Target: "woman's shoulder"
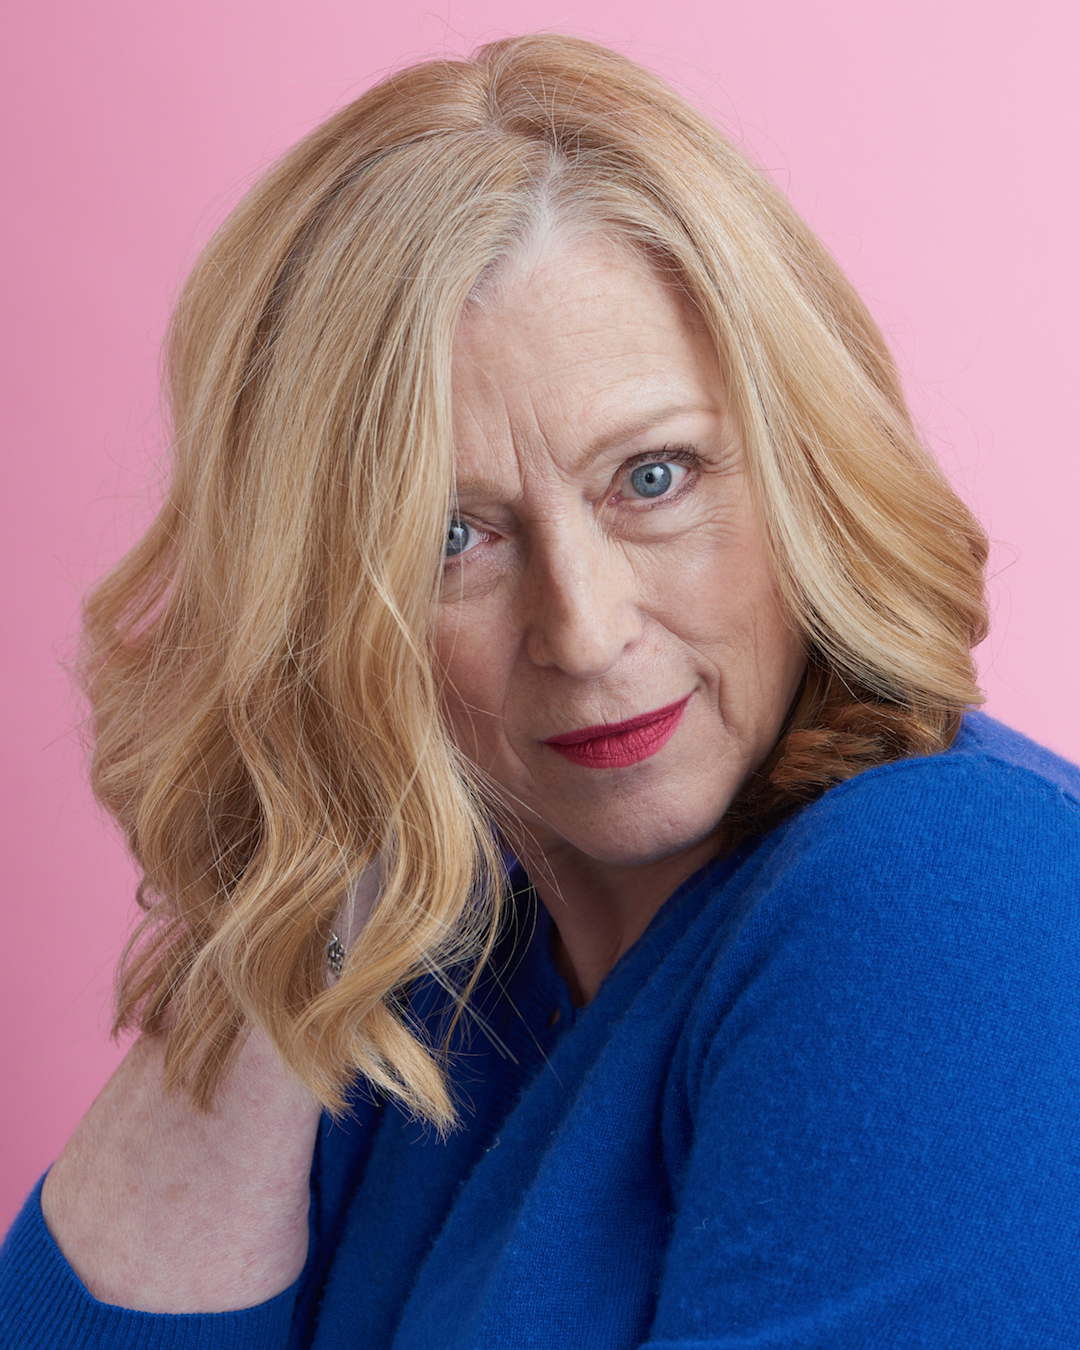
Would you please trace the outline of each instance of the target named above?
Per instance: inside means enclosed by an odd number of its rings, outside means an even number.
[[[1080,767],[984,713],[969,711],[952,746],[937,754],[898,760],[869,769],[831,790],[820,800],[835,805],[852,793],[868,800],[878,794],[919,796],[999,789],[1012,794],[1020,801],[1027,795],[1047,790],[1061,795],[1072,809],[1080,809]]]
[[[1080,953],[1080,770],[989,718],[971,715],[953,747],[936,756],[879,766],[835,787],[763,838],[712,889],[685,944],[695,990],[694,1011],[683,1023],[692,1080],[748,1025],[787,1027],[792,1036],[809,1036],[814,1023],[824,1041],[835,1032],[852,1052],[886,1041],[983,1046],[997,1038],[1006,1060],[1045,1046],[1049,1025],[1068,1040],[1070,1057],[1080,1044],[1080,986],[1074,976]]]
[[[970,1344],[1027,1344],[1020,1288],[1053,1311],[1051,1337],[1074,1320],[1077,1297],[1066,1253],[1075,1248],[1080,1036],[1080,774],[1070,765],[986,718],[972,717],[949,752],[880,767],[836,787],[760,841],[712,891],[702,921],[685,942],[687,1009],[665,992],[675,1033],[664,1106],[665,1159],[680,1203],[670,1255],[684,1301],[717,1295],[718,1318],[735,1307],[748,1326],[763,1305],[788,1291],[815,1344],[856,1343],[879,1343],[900,1326],[933,1345],[935,1326],[970,1332]],[[665,1293],[657,1318],[674,1320],[680,1311]]]
[[[920,966],[950,951],[963,964],[996,950],[1015,957],[1022,948],[1034,962],[1074,962],[1080,949],[1080,769],[983,714],[970,714],[952,747],[939,754],[880,765],[837,785],[756,841],[751,841],[689,883],[672,908],[686,915],[682,925],[656,920],[656,943],[679,941],[700,990],[725,990],[732,971],[757,969],[764,960],[775,966],[782,952],[803,965],[823,967],[845,958],[868,967],[902,960],[905,952]]]
[[[700,912],[701,932],[709,932],[706,986],[736,966],[749,970],[787,955],[805,971],[843,964],[862,969],[906,968],[910,979],[941,961],[953,971],[1019,962],[1030,970],[1074,963],[1080,950],[1080,769],[989,718],[969,715],[955,744],[942,754],[879,766],[829,790],[746,851],[745,858],[718,878]]]
[[[1025,772],[1054,786],[1068,797],[1074,807],[1080,804],[1080,767],[982,712],[969,712],[964,719],[960,733],[952,747],[941,756],[929,758],[931,763],[938,758],[991,768]]]
[[[912,758],[877,766],[831,789],[781,827],[770,844],[773,850],[811,854],[818,864],[827,856],[850,873],[862,863],[878,869],[886,857],[894,856],[907,872],[920,859],[934,859],[939,872],[985,872],[990,865],[1000,870],[1004,854],[1023,870],[1042,861],[1054,862],[1055,844],[1067,850],[1056,862],[1064,863],[1072,847],[1074,865],[1080,869],[1080,768],[982,713],[969,713],[952,747],[936,755]]]
[[[984,713],[973,711],[965,715],[959,734],[951,747],[937,755],[904,760],[870,771],[870,776],[897,774],[906,777],[914,775],[930,786],[943,770],[958,785],[962,783],[978,788],[997,785],[1019,797],[1046,789],[1061,796],[1073,810],[1080,808],[1080,767]]]

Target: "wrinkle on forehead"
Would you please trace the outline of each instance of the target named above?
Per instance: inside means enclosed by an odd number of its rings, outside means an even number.
[[[496,447],[512,452],[522,482],[529,462],[541,450],[568,474],[587,474],[595,461],[670,421],[698,414],[727,416],[727,399],[721,369],[703,317],[685,294],[624,240],[615,245],[595,232],[575,245],[549,248],[526,269],[505,273],[499,292],[463,313],[453,353],[456,483],[458,494],[500,495],[488,467],[509,466]],[[671,358],[675,348],[697,352],[693,368]],[[649,304],[648,292],[662,291],[668,304]],[[551,426],[557,427],[561,444],[552,443]],[[703,403],[700,389],[708,388],[713,396]]]

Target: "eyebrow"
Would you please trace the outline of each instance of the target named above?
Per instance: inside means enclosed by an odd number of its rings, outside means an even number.
[[[613,449],[676,417],[715,411],[695,403],[677,402],[650,411],[634,421],[624,423],[612,431],[601,436],[591,444],[574,466],[579,471],[589,469],[595,462]],[[483,478],[466,478],[455,481],[455,496],[490,495],[495,489],[495,484]]]
[[[598,459],[611,450],[675,417],[714,411],[696,404],[674,403],[651,411],[635,421],[622,424],[616,430],[598,438],[584,454],[577,467],[587,469]]]

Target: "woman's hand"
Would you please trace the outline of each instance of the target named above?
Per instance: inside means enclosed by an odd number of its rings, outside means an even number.
[[[99,1096],[46,1178],[41,1199],[45,1222],[76,1274],[97,1300],[143,1311],[179,1313],[224,1311],[257,1305],[283,1291],[299,1276],[307,1256],[309,1177],[320,1109],[316,1101],[285,1068],[263,1033],[253,1031],[219,1088],[210,1114],[197,1110],[183,1092],[165,1091],[162,1080],[164,1040],[141,1036]],[[365,922],[378,890],[377,874],[369,873],[354,887],[341,909],[336,931],[347,948]]]

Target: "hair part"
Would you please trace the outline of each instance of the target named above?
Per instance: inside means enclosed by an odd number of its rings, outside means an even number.
[[[146,537],[88,597],[82,672],[92,706],[94,791],[121,825],[141,869],[144,917],[121,963],[116,1027],[170,1028],[166,1072],[205,1106],[247,1027],[261,1025],[288,1065],[331,1110],[340,1110],[356,1074],[443,1129],[455,1118],[438,1055],[404,1011],[399,992],[421,974],[443,981],[461,1005],[498,929],[503,880],[491,820],[498,808],[446,732],[428,636],[453,485],[450,363],[457,321],[508,272],[587,232],[640,251],[691,299],[715,340],[782,597],[811,654],[808,678],[777,749],[730,809],[721,830],[728,847],[869,764],[942,749],[954,735],[963,709],[978,700],[970,649],[985,634],[985,536],[916,437],[886,345],[845,276],[773,185],[676,93],[626,59],[582,40],[538,34],[484,46],[470,62],[433,61],[396,74],[336,114],[286,155],[218,231],[186,282],[169,331],[166,367],[174,459],[168,498]],[[326,945],[349,887],[377,863],[383,891],[333,987],[326,987]]]

